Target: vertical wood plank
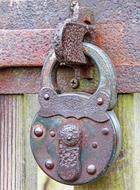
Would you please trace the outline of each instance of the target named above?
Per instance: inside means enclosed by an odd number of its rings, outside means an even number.
[[[24,140],[23,138],[23,143],[22,147],[24,148],[24,155],[23,159],[24,163],[24,172],[23,176],[24,180],[24,190],[35,189],[33,190],[38,190],[37,187],[37,174],[38,168],[32,155],[30,147],[30,130],[32,121],[35,115],[38,110],[39,107],[37,99],[37,95],[23,95],[23,99],[22,101],[23,107],[23,111],[22,115],[23,123],[22,127],[23,129],[23,134]]]
[[[29,130],[31,123],[31,119],[37,107],[38,107],[36,103],[34,105],[35,96],[29,99],[25,96],[21,95],[12,95],[14,96],[6,95],[8,96],[1,95],[0,98],[0,190],[27,190],[32,189],[37,190],[37,167],[33,161],[33,158],[30,150],[29,141]]]
[[[135,190],[139,190],[140,188],[140,94],[134,94],[134,121],[135,125],[133,126],[132,127],[134,131],[133,132],[133,136],[131,140],[131,141],[133,144],[133,154],[132,152],[133,158],[133,179],[130,180],[133,180],[133,189]]]
[[[69,186],[63,185],[54,181],[49,178],[40,170],[35,161],[32,155],[30,147],[30,129],[33,118],[36,112],[38,111],[39,107],[37,99],[37,95],[0,95],[0,190],[32,190],[30,189],[37,190],[71,190],[74,188]]]
[[[139,127],[140,119],[139,115],[140,107],[140,95],[138,94],[128,94],[124,95],[119,95],[118,103],[115,110],[120,122],[122,128],[123,134],[123,143],[122,150],[119,157],[108,173],[98,181],[96,183],[88,185],[79,186],[75,187],[75,190],[90,190],[94,189],[99,190],[133,190],[139,190],[140,184],[140,166],[139,168],[140,162],[140,153],[139,149],[140,145],[140,125]]]

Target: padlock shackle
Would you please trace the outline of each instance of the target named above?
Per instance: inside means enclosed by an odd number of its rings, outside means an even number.
[[[97,89],[95,93],[98,91],[102,91],[107,94],[110,98],[109,110],[111,110],[114,106],[115,105],[117,100],[116,85],[116,78],[112,62],[111,61],[107,54],[101,49],[98,47],[90,43],[83,42],[83,47],[85,55],[89,57],[94,61],[93,64],[96,64],[97,67],[99,72],[100,77],[100,81]],[[57,61],[56,56],[54,51],[53,50],[47,58],[43,67],[42,76],[42,87],[47,87],[56,90],[56,87],[54,86],[55,82],[55,78],[57,70],[58,65],[59,65]]]
[[[117,99],[116,84],[116,75],[114,69],[114,67],[111,60],[107,54],[100,48],[90,43],[83,42],[84,51],[85,55],[91,58],[91,60],[94,60],[94,62],[96,65],[98,69],[100,77],[100,81],[98,86],[97,91],[102,90],[107,93],[110,97],[110,102],[109,109],[112,109],[116,103]]]

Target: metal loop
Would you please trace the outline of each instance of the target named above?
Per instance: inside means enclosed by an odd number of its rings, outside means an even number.
[[[99,71],[100,77],[100,81],[97,89],[95,93],[92,95],[90,96],[94,96],[94,94],[100,91],[106,93],[110,98],[109,108],[107,109],[111,110],[114,106],[115,105],[117,100],[116,85],[116,78],[112,63],[110,59],[106,53],[103,50],[96,46],[92,44],[83,42],[83,46],[85,55],[89,57],[93,60],[97,67]],[[57,68],[58,66],[56,57],[54,51],[47,57],[47,59],[43,68],[42,77],[42,86],[45,87],[51,88],[55,90],[54,84]]]

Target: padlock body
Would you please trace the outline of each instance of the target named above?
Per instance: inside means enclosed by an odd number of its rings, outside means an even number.
[[[112,115],[109,111],[107,114],[108,120],[103,122],[98,122],[88,118],[84,118],[77,119],[73,117],[66,118],[61,116],[43,117],[37,114],[32,124],[31,132],[30,136],[31,140],[31,148],[35,158],[37,162],[43,171],[48,175],[55,180],[65,184],[73,185],[78,184],[82,184],[95,181],[107,171],[108,167],[112,164],[116,157],[119,147],[120,149],[121,139],[120,128],[117,122],[115,127],[114,123],[116,123],[111,119]]]

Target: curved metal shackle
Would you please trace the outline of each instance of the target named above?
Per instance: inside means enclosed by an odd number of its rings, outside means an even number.
[[[89,57],[93,60],[93,64],[96,64],[97,67],[99,72],[100,78],[99,84],[97,89],[95,93],[101,91],[102,91],[107,94],[110,98],[109,110],[111,110],[114,106],[115,105],[117,100],[116,85],[116,78],[114,70],[113,65],[109,57],[103,50],[96,46],[90,43],[83,42],[83,47],[85,55]],[[42,76],[42,87],[46,87],[51,88],[55,90],[54,84],[56,78],[55,78],[58,65],[57,61],[54,50],[47,58],[43,67]],[[53,76],[52,74],[53,72]]]

